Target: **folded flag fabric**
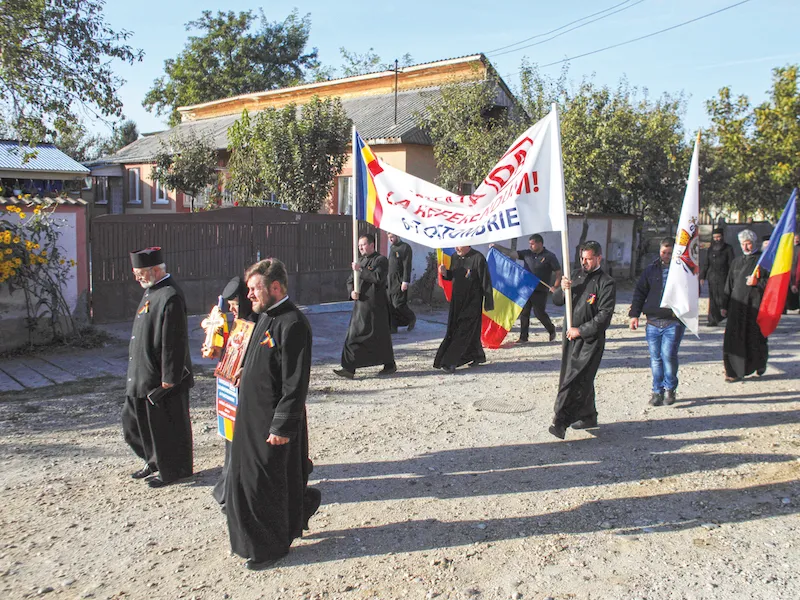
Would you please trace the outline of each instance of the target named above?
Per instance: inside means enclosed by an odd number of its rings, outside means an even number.
[[[452,291],[452,282],[444,280],[439,269],[439,265],[444,265],[446,269],[450,269],[452,255],[455,254],[455,248],[442,248],[437,250],[437,280],[439,285],[443,290],[447,301],[451,301]]]
[[[793,258],[796,214],[797,188],[792,193],[783,213],[770,238],[769,245],[762,255],[756,268],[756,274],[761,270],[768,271],[769,275],[758,313],[757,322],[763,336],[768,337],[776,329],[784,309],[791,277],[791,270]]]
[[[524,306],[536,288],[540,280],[530,272],[521,267],[518,263],[492,248],[486,258],[493,289],[494,309],[490,311],[484,311],[482,317],[481,341],[484,347],[495,349],[500,347],[505,337],[512,328],[519,316]]]

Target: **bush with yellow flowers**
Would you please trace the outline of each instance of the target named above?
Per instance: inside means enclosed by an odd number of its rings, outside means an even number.
[[[69,307],[63,295],[64,288],[76,264],[74,260],[68,259],[59,244],[58,220],[54,215],[57,204],[53,202],[49,204],[20,206],[9,204],[0,216],[0,284],[6,283],[11,291],[23,290],[26,300],[28,328],[31,335],[44,317],[52,331],[53,338],[66,337],[76,331]]]

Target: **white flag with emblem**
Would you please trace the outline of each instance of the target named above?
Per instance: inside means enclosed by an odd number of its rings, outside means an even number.
[[[678,224],[673,254],[660,307],[670,308],[673,312],[685,325],[687,329],[698,337],[699,289],[699,152],[700,140],[698,135],[692,157],[687,186]]]

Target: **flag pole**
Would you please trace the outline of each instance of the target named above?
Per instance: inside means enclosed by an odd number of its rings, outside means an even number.
[[[355,125],[352,125],[352,203],[351,208],[352,216],[353,260],[355,264],[359,259],[358,242],[359,238],[358,229],[357,208],[359,184],[358,178],[357,155],[358,150],[357,135]],[[360,292],[360,272],[353,270],[354,291]]]
[[[569,237],[568,222],[566,206],[566,197],[563,164],[563,157],[561,149],[560,117],[558,113],[557,104],[552,102],[551,109],[555,114],[556,120],[555,136],[559,160],[559,169],[561,192],[563,200],[562,206],[563,214],[563,224],[564,228],[561,233],[562,259],[565,278],[571,279],[571,272],[569,255],[570,251],[569,246]],[[572,296],[571,291],[564,294],[565,298],[565,331],[572,327]]]

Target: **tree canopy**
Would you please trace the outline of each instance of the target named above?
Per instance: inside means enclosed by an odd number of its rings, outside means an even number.
[[[123,82],[113,71],[113,59],[129,63],[141,60],[143,53],[124,43],[132,35],[126,31],[115,31],[106,23],[103,13],[104,0],[3,0],[0,4],[0,66],[1,110],[18,136],[28,142],[36,142],[57,134],[67,134],[80,122],[79,111],[84,110],[102,117],[121,117],[122,104],[117,92]]]
[[[164,75],[156,79],[144,98],[143,106],[159,115],[169,114],[170,126],[181,121],[175,108],[237,95],[285,87],[303,81],[306,71],[318,66],[316,48],[306,51],[310,28],[310,14],[301,18],[295,10],[282,21],[269,22],[262,11],[257,15],[250,11],[236,13],[232,11],[212,13],[206,9],[199,19],[186,23],[186,31],[200,31],[199,35],[190,36],[183,50],[176,58],[164,61]]]
[[[523,64],[521,86],[516,95],[519,105],[511,110],[497,105],[498,81],[491,79],[470,84],[454,83],[441,88],[441,99],[428,106],[428,115],[420,115],[420,123],[431,135],[442,187],[457,191],[462,183],[479,183],[519,134],[550,111],[553,102],[559,105],[568,209],[582,212],[620,212],[655,217],[677,217],[689,159],[682,126],[683,98],[666,96],[653,101],[623,81],[616,89],[596,86],[590,79],[573,88],[566,86],[566,71],[557,79],[542,77],[534,67]]]
[[[335,180],[345,163],[351,124],[338,98],[314,98],[299,109],[293,103],[281,109],[268,109],[251,116],[244,112],[242,119],[229,129],[229,149],[232,154],[228,164],[229,172],[228,189],[232,191],[240,204],[262,204],[272,192],[292,210],[300,212],[318,212],[330,194]]]

